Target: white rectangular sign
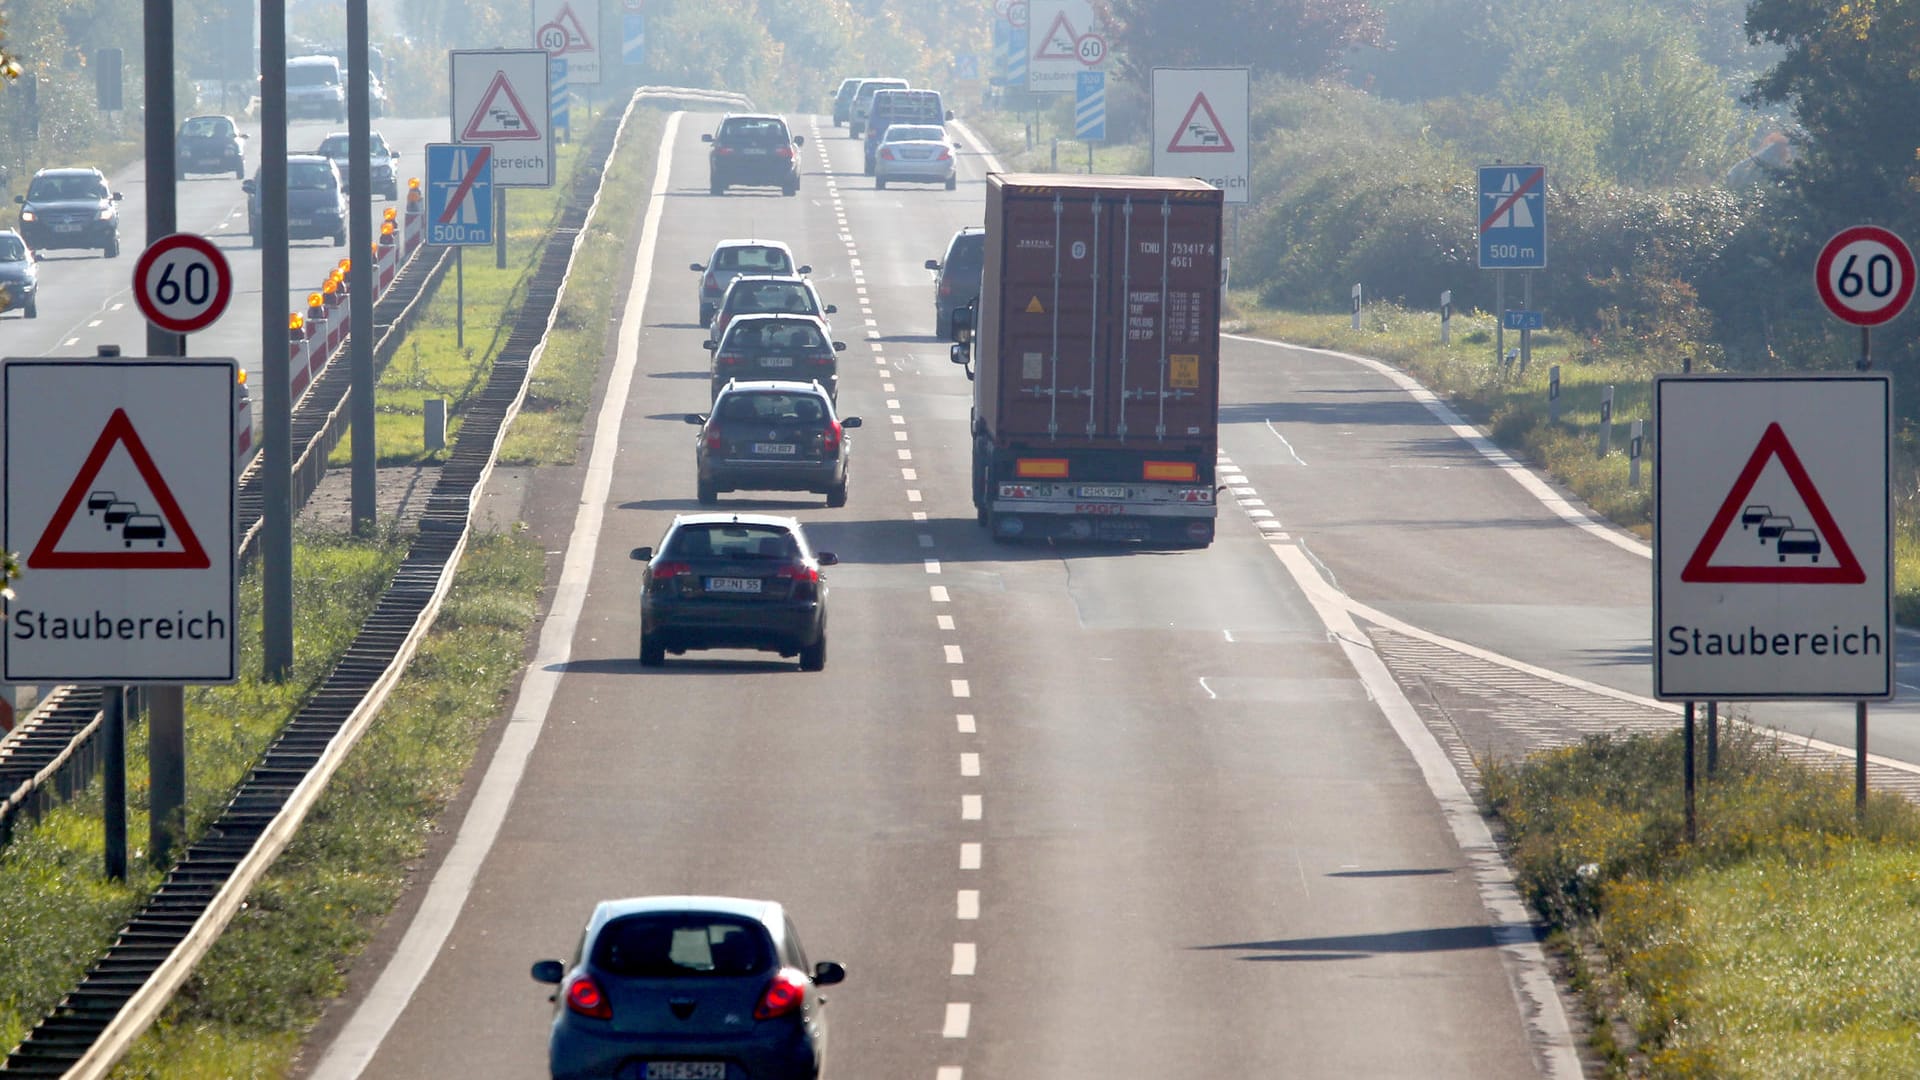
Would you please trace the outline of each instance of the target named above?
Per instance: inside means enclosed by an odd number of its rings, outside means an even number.
[[[1097,69],[1105,59],[1107,45],[1106,30],[1090,0],[1028,0],[1027,47],[1027,90],[1036,93],[1075,94],[1078,72]]]
[[[598,84],[601,80],[601,32],[599,0],[532,0],[532,44],[554,58],[567,60],[567,81],[572,84]]]
[[[492,144],[493,187],[551,187],[555,178],[556,157],[549,114],[549,56],[543,49],[451,51],[451,142]]]
[[[1662,375],[1655,381],[1654,662],[1656,696],[1668,700],[1888,699],[1894,694],[1895,629],[1892,612],[1891,389],[1885,373],[1780,376]]]
[[[1165,177],[1196,177],[1224,190],[1226,203],[1247,203],[1250,190],[1250,85],[1248,68],[1155,69],[1152,81],[1152,142],[1154,175]]]
[[[3,544],[23,563],[14,598],[7,602],[2,681],[113,684],[231,683],[237,676],[235,460],[231,445],[231,421],[237,373],[234,359],[170,358],[65,359],[7,358],[0,362],[0,470],[4,470]]]

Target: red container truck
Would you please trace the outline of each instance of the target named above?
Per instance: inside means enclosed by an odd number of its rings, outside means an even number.
[[[1204,548],[1214,537],[1223,192],[1200,180],[1132,176],[993,174],[988,177],[984,275],[974,319],[956,318],[955,362],[972,364],[972,491],[978,519],[996,541],[1055,538],[1135,540]]]

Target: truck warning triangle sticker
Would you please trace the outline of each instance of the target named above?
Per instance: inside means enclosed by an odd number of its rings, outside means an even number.
[[[1211,106],[1204,92],[1198,92],[1166,148],[1168,153],[1234,153],[1235,147]]]
[[[567,44],[561,52],[565,53],[590,52],[594,51],[594,46],[579,17],[569,4],[563,4],[553,21],[567,33]]]
[[[47,527],[27,561],[29,569],[93,570],[160,569],[209,569],[212,563],[123,408],[114,410],[68,491],[57,505]],[[128,497],[137,493],[95,489],[95,484],[116,446],[123,447],[155,503],[151,509]],[[63,548],[84,504],[88,526],[98,521],[110,534],[118,528],[120,550],[87,550],[81,542]]]
[[[1865,573],[1779,423],[1770,423],[1682,572],[1683,583],[1856,585],[1866,583]],[[1775,514],[1773,505],[1748,502],[1769,461],[1777,459],[1811,518],[1811,528],[1783,514]],[[1750,565],[1717,564],[1712,561],[1738,522],[1741,532],[1755,537],[1763,548],[1771,541],[1773,561]],[[1831,562],[1822,562],[1822,554],[1831,555]]]
[[[1057,14],[1032,58],[1038,60],[1079,60],[1077,45],[1079,37],[1063,10]]]
[[[1025,309],[1025,313],[1036,314],[1044,314],[1044,308],[1037,295],[1033,295]]]
[[[479,105],[464,127],[461,136],[463,140],[506,141],[515,140],[544,141],[545,137],[515,93],[504,71],[497,71],[487,89],[481,96]]]

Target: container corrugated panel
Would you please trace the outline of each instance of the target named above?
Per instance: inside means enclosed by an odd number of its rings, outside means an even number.
[[[1198,179],[995,173],[988,178],[986,259],[976,373],[982,421],[997,445],[1205,450],[1214,447],[1217,423],[1222,193]]]

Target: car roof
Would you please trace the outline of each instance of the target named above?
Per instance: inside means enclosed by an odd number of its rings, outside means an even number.
[[[819,315],[801,312],[748,312],[735,315],[728,328],[730,333],[735,325],[751,325],[760,321],[802,320],[815,324],[825,331],[825,321]]]
[[[781,114],[763,113],[728,113],[723,115],[723,121],[735,119],[758,120],[772,120],[784,123],[784,118]]]
[[[287,158],[288,163],[302,162],[307,163],[324,163],[330,165],[334,162],[330,156],[316,153],[304,152],[288,153]]]
[[[230,116],[223,114],[197,114],[183,119],[183,123],[191,120],[208,119],[219,119],[226,120],[230,123],[234,122]]]
[[[684,525],[740,524],[786,527],[791,531],[803,531],[800,521],[794,516],[751,512],[734,513],[722,512],[705,512],[675,516],[673,527]],[[745,906],[769,902],[747,900],[736,898],[678,896],[669,897],[638,898],[621,903],[653,902],[659,905],[652,910],[675,910],[672,903],[698,901],[719,904],[731,903]],[[722,910],[716,907],[705,910]]]
[[[36,178],[42,176],[54,177],[75,176],[101,176],[105,175],[96,167],[57,167],[38,170],[34,175]]]
[[[784,241],[748,238],[732,238],[717,241],[715,245],[715,251],[723,248],[748,246],[774,248],[791,253],[791,249]]]
[[[730,390],[738,392],[749,390],[768,392],[795,393],[812,393],[825,396],[826,392],[817,382],[808,381],[767,379],[755,380],[741,380],[735,379],[729,381],[722,389],[723,394]]]

